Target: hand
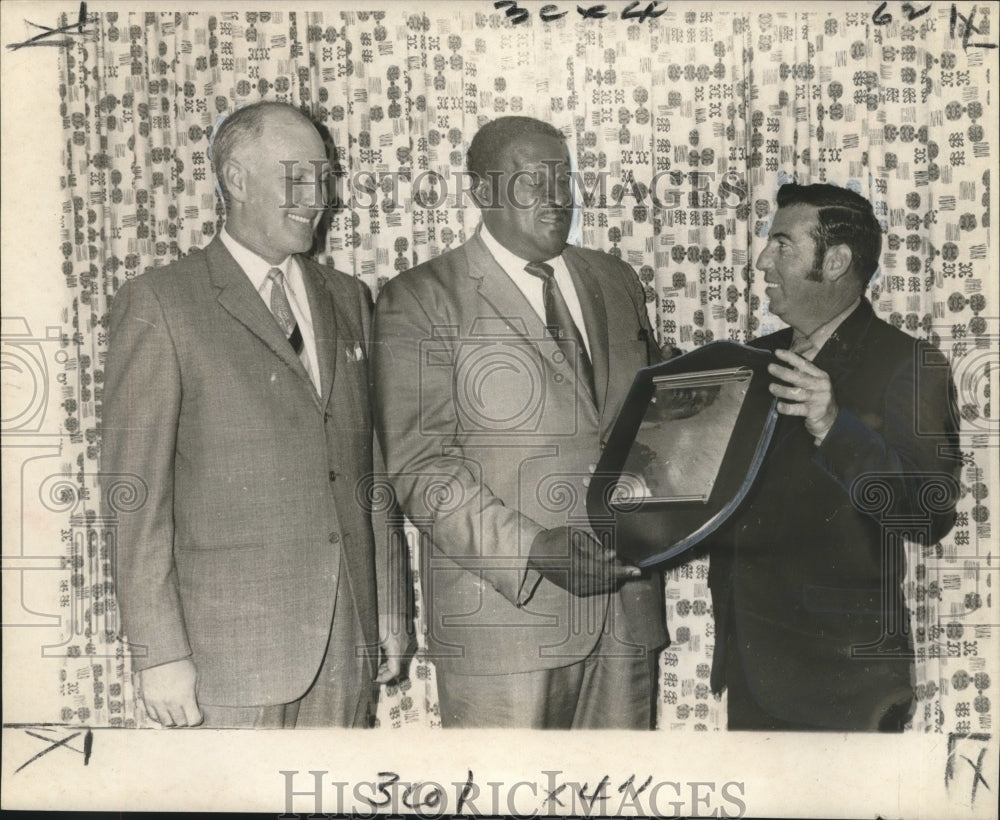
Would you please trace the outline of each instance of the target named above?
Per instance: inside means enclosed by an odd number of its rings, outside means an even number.
[[[786,367],[776,364],[768,364],[768,370],[770,374],[786,382],[791,386],[773,383],[769,387],[771,393],[782,400],[777,403],[778,413],[804,417],[807,431],[815,437],[817,445],[821,442],[832,426],[839,411],[828,374],[801,356],[786,350],[776,350],[775,355],[790,366]]]
[[[400,615],[385,615],[379,614],[379,626],[381,659],[375,679],[377,684],[386,684],[398,679],[405,678],[409,661],[415,653],[416,647],[415,635],[409,630],[405,618]]]
[[[195,691],[197,676],[196,667],[190,659],[179,660],[148,668],[138,673],[138,689],[137,696],[141,698],[148,714],[155,721],[168,728],[196,726],[202,723],[203,716],[196,700]]]
[[[564,526],[542,531],[536,537],[529,552],[528,567],[537,571],[542,577],[578,597],[582,597],[610,592],[618,588],[625,581],[639,577],[642,573],[639,568],[619,561],[614,550],[603,545],[585,530]]]

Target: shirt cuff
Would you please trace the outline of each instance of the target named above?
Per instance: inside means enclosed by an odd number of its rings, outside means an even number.
[[[515,606],[522,607],[529,602],[542,578],[541,574],[536,570],[532,568],[526,568],[523,573],[521,582],[515,602]]]

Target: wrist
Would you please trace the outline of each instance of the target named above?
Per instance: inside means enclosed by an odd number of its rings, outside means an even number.
[[[826,417],[818,423],[812,426],[809,432],[814,436],[814,443],[817,447],[821,445],[832,428],[836,420],[837,414],[833,413]]]

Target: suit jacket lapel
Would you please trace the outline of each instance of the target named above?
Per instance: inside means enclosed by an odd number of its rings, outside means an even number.
[[[598,279],[599,275],[578,255],[572,252],[572,248],[567,248],[564,256],[578,295],[585,326],[584,331],[588,340],[594,379],[595,397],[599,414],[603,413],[605,405],[609,379],[609,345],[607,316],[602,288]]]
[[[487,302],[503,321],[508,331],[535,344],[545,364],[554,367],[553,362],[559,361],[560,346],[549,334],[542,320],[517,286],[504,271],[489,252],[477,233],[466,245],[470,276],[478,280],[479,295]],[[600,347],[604,357],[603,372],[603,389],[597,388],[602,401],[607,385],[606,321],[604,314],[603,299],[588,267],[584,265],[586,269],[581,278],[574,276],[578,294],[585,290],[589,297],[580,296],[581,303],[588,302],[584,309],[586,330],[592,348]],[[586,400],[583,406],[593,406],[588,387],[576,376],[572,379],[576,389]],[[493,335],[490,328],[484,327],[479,330],[485,335]],[[588,311],[600,314],[600,318],[588,318]],[[597,372],[595,368],[595,381],[599,386]],[[598,292],[595,300],[592,293],[594,289]],[[592,327],[599,337],[591,335]]]
[[[311,316],[316,345],[320,382],[320,406],[325,409],[328,403],[336,372],[338,349],[338,326],[334,299],[329,290],[325,287],[323,278],[312,261],[302,256],[297,256],[307,295]]]
[[[206,249],[209,279],[219,291],[217,298],[220,305],[259,339],[290,368],[311,385],[311,381],[302,362],[287,340],[270,311],[247,277],[217,236]]]
[[[852,363],[859,353],[865,336],[871,323],[874,319],[874,313],[868,300],[863,298],[859,305],[841,324],[833,333],[813,360],[815,365],[829,374],[835,392],[838,385],[852,370]]]
[[[852,363],[860,351],[863,339],[874,316],[870,303],[866,299],[862,299],[861,303],[841,324],[833,333],[813,359],[814,364],[829,375],[835,396],[839,385],[852,371]],[[801,417],[781,415],[772,442],[772,448],[782,443],[794,431],[804,429]],[[772,337],[771,342],[766,345],[767,349],[789,349],[792,343],[793,329],[787,328]]]
[[[543,354],[547,357],[558,350],[558,346],[547,333],[544,323],[518,288],[489,252],[477,233],[465,246],[469,265],[468,275],[477,281],[479,294],[503,321],[510,332],[544,347]],[[484,335],[495,335],[496,328],[480,328]]]

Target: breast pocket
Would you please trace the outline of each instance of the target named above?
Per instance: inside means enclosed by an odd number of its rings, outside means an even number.
[[[337,357],[334,374],[334,399],[346,397],[348,406],[362,409],[367,407],[368,389],[368,365],[367,352],[362,341],[355,338],[338,338],[335,349]]]

